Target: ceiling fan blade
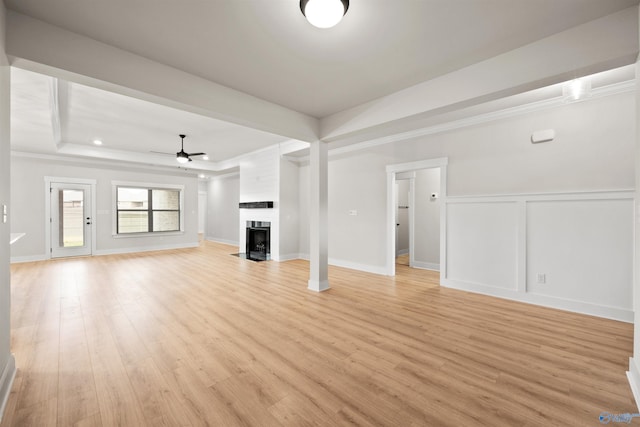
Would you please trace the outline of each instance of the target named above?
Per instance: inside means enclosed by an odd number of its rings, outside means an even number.
[[[160,152],[151,150],[148,152],[153,153],[166,155],[170,155],[174,156],[177,154],[175,153]]]
[[[187,153],[188,156],[195,156],[206,155],[206,153],[202,153],[202,152],[200,153]]]

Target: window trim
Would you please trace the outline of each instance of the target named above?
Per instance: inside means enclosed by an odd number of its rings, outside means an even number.
[[[112,200],[111,204],[112,220],[112,237],[117,238],[146,237],[159,236],[184,235],[184,196],[185,186],[181,185],[150,183],[123,181],[112,181]],[[117,222],[118,222],[117,189],[121,187],[151,190],[179,190],[179,215],[180,229],[173,231],[155,231],[131,233],[118,233]],[[140,210],[140,212],[155,212],[152,210]]]

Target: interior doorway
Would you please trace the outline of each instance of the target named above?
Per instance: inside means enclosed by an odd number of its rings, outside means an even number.
[[[46,204],[47,244],[50,257],[55,258],[92,255],[95,247],[95,208],[94,191],[95,183],[88,180],[63,180],[46,177],[46,191],[47,197]]]
[[[396,272],[396,266],[426,269],[439,271],[442,277],[446,263],[446,243],[443,238],[446,225],[445,208],[447,158],[434,159],[387,166],[388,212],[387,243],[387,264],[388,274],[393,276]]]
[[[410,250],[411,246],[410,241],[413,237],[413,225],[412,210],[410,209],[411,191],[414,186],[414,182],[415,172],[396,174],[395,190],[396,194],[396,237],[395,241],[396,265],[403,266],[411,266],[411,261]]]

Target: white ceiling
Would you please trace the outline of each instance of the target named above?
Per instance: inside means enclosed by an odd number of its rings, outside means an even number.
[[[321,30],[308,24],[300,12],[298,0],[4,0],[7,8],[299,112],[321,118],[389,94],[636,4],[637,0],[352,0],[349,11],[341,23],[333,29]],[[162,158],[149,155],[149,151],[177,152],[180,132],[187,134],[185,151],[204,151],[210,154],[212,162],[220,162],[260,148],[286,141],[283,137],[74,83],[58,81],[59,95],[55,104],[51,95],[52,78],[15,68],[12,77],[12,146],[17,150],[49,153],[64,152],[63,147],[92,147],[85,155],[101,157],[90,142],[97,137],[105,141],[102,153],[114,150],[111,157],[120,159],[123,152],[140,161],[164,164]],[[51,118],[60,120],[60,134],[56,135]],[[51,105],[61,108],[57,115]]]
[[[352,107],[507,51],[577,25],[637,4],[636,0],[352,0],[347,14],[339,25],[329,30],[320,30],[308,24],[299,10],[299,0],[45,0],[4,0],[8,8],[263,99],[318,118]]]
[[[98,151],[116,150],[130,153],[131,158],[139,161],[141,157],[156,158],[149,154],[154,151],[168,153],[167,161],[172,165],[176,154],[180,149],[180,133],[185,133],[185,152],[206,152],[210,162],[219,162],[286,141],[283,137],[221,121],[180,110],[74,83],[60,81],[51,77],[29,71],[13,68],[11,101],[12,111],[11,141],[13,150],[53,154],[66,145],[94,147],[93,140],[98,139],[104,142]],[[55,101],[51,94],[52,86],[56,82],[58,87],[60,134],[57,141],[53,129],[54,115],[52,105]]]

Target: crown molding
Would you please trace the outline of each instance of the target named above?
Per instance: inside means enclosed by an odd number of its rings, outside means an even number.
[[[159,166],[147,165],[133,162],[117,163],[115,161],[65,155],[36,153],[11,150],[11,156],[17,158],[23,158],[39,160],[43,160],[65,164],[70,164],[85,167],[89,167],[93,166],[116,170],[126,170],[136,172],[158,173],[162,171],[163,175],[168,173],[180,176],[184,176],[197,177],[199,171],[195,170],[187,170],[177,167]]]
[[[561,96],[516,106],[487,113],[477,115],[459,120],[455,120],[432,126],[424,127],[419,129],[378,138],[363,142],[333,149],[329,146],[329,157],[363,150],[386,144],[408,140],[416,138],[459,129],[485,123],[564,106],[568,104],[586,102],[605,97],[634,91],[636,87],[635,79],[621,82],[593,89],[589,98],[571,102],[565,101]],[[297,158],[298,164],[309,160],[309,155]]]
[[[283,142],[252,151],[230,159],[218,162],[207,162],[196,160],[194,165],[182,166],[174,166],[173,162],[154,156],[145,154],[143,158],[135,157],[139,160],[131,160],[133,153],[120,150],[111,150],[102,148],[88,147],[76,144],[64,143],[59,145],[60,151],[55,154],[35,153],[16,150],[11,151],[12,156],[78,164],[85,166],[94,165],[115,169],[129,169],[155,171],[169,171],[181,175],[193,175],[204,174],[211,177],[228,175],[210,175],[221,171],[225,171],[239,167],[241,161],[256,154],[277,149],[282,156],[308,148],[309,143],[297,140],[288,140]],[[93,156],[97,153],[105,157]],[[167,164],[157,164],[166,160]],[[123,162],[128,166],[123,166]]]
[[[209,181],[214,181],[226,179],[234,177],[239,177],[240,173],[239,171],[234,171],[236,172],[226,173],[228,174],[210,176],[208,180]]]

